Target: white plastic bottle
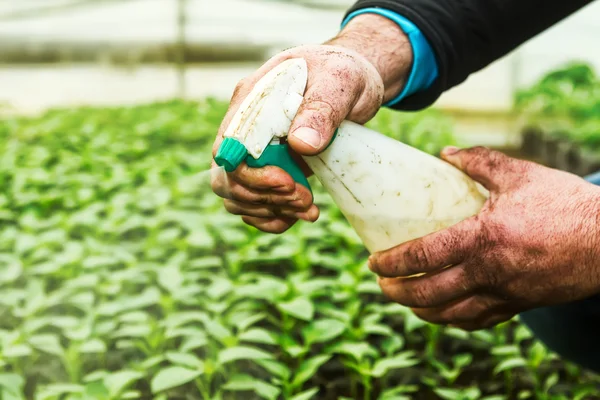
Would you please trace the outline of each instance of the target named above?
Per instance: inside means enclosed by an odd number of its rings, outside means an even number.
[[[475,214],[480,210],[487,198],[487,191],[455,167],[440,159],[356,123],[345,121],[339,128],[336,136],[331,145],[319,155],[303,158],[362,240],[369,252],[381,251],[450,226]]]
[[[458,169],[442,160],[356,123],[343,121],[327,150],[315,156],[305,156],[304,159],[371,253],[387,249],[452,225],[477,213],[487,199],[487,191]],[[250,167],[276,165],[286,170],[298,183],[309,186],[306,178],[290,156],[286,145],[280,142],[286,136],[302,101],[308,77],[307,63],[302,59],[290,59],[278,65],[261,79],[243,102],[224,134],[224,139],[215,158],[216,162],[230,172],[234,170],[245,160]]]

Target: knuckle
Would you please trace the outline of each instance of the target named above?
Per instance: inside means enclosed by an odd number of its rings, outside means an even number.
[[[469,153],[473,156],[478,156],[480,157],[486,155],[489,151],[490,150],[486,147],[481,145],[479,145],[471,148],[468,152]]]
[[[319,126],[330,126],[340,118],[340,114],[338,110],[342,107],[336,107],[330,102],[332,101],[322,98],[312,98],[305,103],[304,111],[309,111],[308,119]]]
[[[238,82],[234,88],[231,98],[232,100],[236,98],[241,95],[241,94],[246,87],[248,83],[249,79],[248,78],[244,78],[239,81]]]
[[[465,318],[454,310],[445,310],[447,311],[443,311],[440,315],[440,320],[442,320],[446,323],[451,323],[464,322],[470,320]]]
[[[417,273],[421,271],[421,269],[428,266],[430,262],[431,258],[430,252],[425,246],[419,245],[409,247],[404,254],[404,260],[405,268],[408,273]]]
[[[471,279],[477,287],[481,288],[485,288],[497,290],[499,286],[500,279],[498,273],[492,265],[483,263],[472,269]]]
[[[281,209],[276,209],[278,210],[274,210],[273,215],[287,218],[296,218],[296,214],[295,212],[291,210]]]
[[[490,310],[490,306],[483,301],[479,301],[474,304],[468,311],[468,315],[470,320],[474,320],[475,321],[484,319],[489,312]]]
[[[295,197],[290,200],[286,199],[286,203],[289,202],[293,203],[294,206],[301,208],[308,208],[312,203],[312,197],[310,193],[306,192],[300,192],[302,193],[296,195]]]
[[[267,208],[265,208],[265,215],[268,217],[278,217],[283,216],[287,213],[286,212],[285,210],[278,206],[271,206]]]
[[[505,257],[502,249],[505,238],[508,233],[507,227],[502,224],[498,224],[488,220],[488,223],[483,225],[481,233],[477,238],[478,243],[476,245],[480,255],[473,259],[466,269],[467,277],[469,281],[479,288],[486,288],[496,291],[502,289],[506,267],[511,262],[510,257]]]
[[[469,156],[465,162],[465,169],[468,171],[475,172],[479,171],[486,170],[494,166],[494,161],[490,156],[487,149],[482,146],[476,146],[468,151]]]
[[[523,160],[515,159],[511,159],[507,164],[506,168],[512,172],[514,177],[512,183],[509,187],[517,187],[529,183],[533,180],[539,179],[539,175],[535,176],[540,172],[540,165],[532,162]]]
[[[484,316],[488,309],[481,303],[477,302],[470,305],[466,307],[449,309],[444,315],[445,318],[450,321],[462,323],[471,323],[479,320]]]
[[[257,195],[251,202],[257,205],[267,205],[272,203],[270,195],[262,194],[261,195]]]
[[[239,206],[232,201],[228,200],[224,200],[224,206],[227,212],[228,212],[234,215],[239,215],[241,214],[241,210]]]
[[[427,286],[422,285],[418,285],[414,287],[411,293],[412,300],[411,302],[411,306],[416,307],[428,307],[432,306],[431,297],[431,292]]]

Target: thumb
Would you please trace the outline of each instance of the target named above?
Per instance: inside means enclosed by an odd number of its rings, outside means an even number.
[[[331,83],[317,82],[306,91],[304,99],[290,128],[290,132],[288,136],[288,141],[293,150],[302,155],[316,155],[325,149],[330,142],[336,130],[353,108],[359,95],[354,96],[343,92],[332,90]]]
[[[491,150],[485,147],[479,146],[466,149],[461,149],[451,146],[443,149],[441,155],[442,158],[462,171],[469,176],[483,185],[486,189],[496,191],[500,190],[505,186],[514,180],[513,171],[512,159],[500,152]]]

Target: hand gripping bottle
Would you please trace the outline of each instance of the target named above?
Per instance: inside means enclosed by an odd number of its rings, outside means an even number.
[[[344,121],[338,128],[330,145],[320,154],[303,158],[359,236],[370,253],[385,250],[405,242],[448,227],[478,213],[488,196],[487,191],[457,168],[442,160],[356,123]],[[234,171],[244,160],[249,167],[277,166],[284,169],[299,183],[310,189],[308,181],[290,155],[285,138],[302,101],[307,82],[308,70],[305,60],[298,58],[281,63],[263,77],[245,99],[226,130],[223,141],[215,157],[215,162],[229,172]]]

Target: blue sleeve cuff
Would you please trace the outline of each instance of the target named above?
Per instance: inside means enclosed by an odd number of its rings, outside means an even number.
[[[594,185],[600,185],[600,171],[595,173],[593,173],[583,178]]]
[[[438,68],[434,53],[430,45],[417,26],[407,19],[400,15],[390,10],[372,7],[358,10],[348,15],[342,23],[342,29],[353,18],[359,15],[367,13],[374,13],[385,17],[395,22],[407,35],[411,44],[413,52],[413,62],[409,77],[401,93],[393,99],[382,105],[386,107],[390,107],[398,103],[405,98],[415,93],[428,89],[438,77]]]

